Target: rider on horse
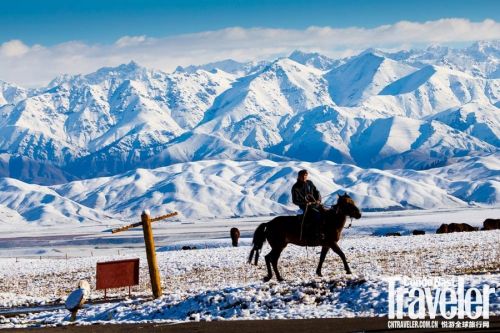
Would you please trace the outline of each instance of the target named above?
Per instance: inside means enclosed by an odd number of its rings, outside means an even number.
[[[308,228],[314,230],[316,238],[324,239],[324,235],[321,233],[322,225],[322,219],[321,212],[322,208],[321,201],[321,195],[315,186],[312,181],[308,180],[308,174],[307,170],[300,170],[298,173],[297,181],[292,188],[292,197],[293,203],[299,206],[305,216],[303,218],[313,223],[313,228]]]

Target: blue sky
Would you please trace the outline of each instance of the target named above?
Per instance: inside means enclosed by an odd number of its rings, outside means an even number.
[[[0,43],[15,39],[18,39],[29,45],[35,44],[52,45],[72,40],[77,40],[89,43],[111,43],[125,35],[133,36],[144,35],[151,37],[165,37],[174,35],[221,29],[236,26],[245,28],[258,27],[294,29],[304,29],[310,26],[327,26],[337,28],[342,28],[355,26],[369,28],[405,20],[416,22],[432,21],[442,18],[465,18],[471,21],[481,21],[488,18],[500,21],[500,1],[492,0],[467,0],[416,1],[360,0],[356,1],[256,0],[176,0],[166,1],[144,0],[99,0],[74,1],[66,0],[23,0],[21,1],[0,1]]]

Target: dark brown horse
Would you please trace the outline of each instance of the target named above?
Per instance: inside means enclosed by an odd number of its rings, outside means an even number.
[[[330,209],[323,212],[324,229],[325,239],[321,240],[317,239],[313,240],[300,238],[301,232],[301,216],[280,216],[275,218],[269,222],[259,225],[254,234],[253,241],[253,246],[248,261],[250,264],[255,254],[255,265],[257,265],[259,254],[267,238],[272,250],[265,257],[268,274],[263,281],[268,281],[273,277],[272,269],[273,269],[279,282],[283,280],[278,269],[278,261],[281,253],[286,246],[291,243],[300,246],[322,246],[322,249],[318,266],[316,272],[318,276],[322,276],[321,271],[324,260],[329,249],[331,249],[341,257],[347,274],[351,274],[351,272],[344,254],[338,245],[341,233],[345,225],[347,216],[358,219],[361,217],[361,212],[350,197],[346,194],[338,197],[337,204]]]
[[[238,243],[240,236],[240,232],[238,228],[233,227],[233,228],[230,229],[230,236],[232,241],[232,245],[235,247],[239,246],[238,245]]]

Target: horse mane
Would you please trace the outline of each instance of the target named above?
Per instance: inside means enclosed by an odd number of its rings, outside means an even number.
[[[326,217],[325,221],[327,224],[336,225],[341,224],[342,221],[341,220],[340,215],[336,214],[338,213],[336,212],[339,205],[337,202],[335,205],[331,206],[331,208],[325,210],[324,212]]]

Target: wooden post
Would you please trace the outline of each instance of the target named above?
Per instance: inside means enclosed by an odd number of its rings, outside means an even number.
[[[151,225],[151,221],[149,211],[146,210],[142,213],[141,217],[147,256],[149,270],[153,295],[155,299],[160,297],[162,294],[162,292],[159,271],[157,263],[155,247],[153,235]]]
[[[127,230],[142,225],[143,229],[149,271],[151,280],[151,284],[153,293],[155,299],[160,297],[162,294],[161,284],[158,266],[157,264],[154,240],[151,225],[152,222],[160,221],[167,218],[175,216],[179,213],[174,212],[151,219],[149,211],[146,210],[142,212],[141,218],[141,222],[135,223],[112,230],[112,233],[115,233]],[[118,255],[120,252],[118,249]]]

